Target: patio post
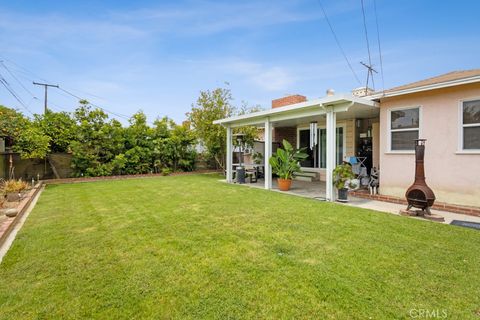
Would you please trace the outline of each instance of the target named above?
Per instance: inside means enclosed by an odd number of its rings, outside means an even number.
[[[336,114],[334,111],[333,107],[326,107],[326,114],[326,199],[329,201],[335,201],[335,191],[333,185],[333,171],[335,167],[336,163]]]
[[[232,128],[229,126],[226,127],[227,132],[226,137],[226,181],[229,183],[233,182],[232,181],[232,171],[233,167],[232,162]]]
[[[265,126],[264,137],[265,142],[264,159],[265,165],[264,169],[265,189],[271,189],[272,187],[272,173],[271,166],[269,162],[269,160],[272,155],[272,127],[269,118],[266,118],[265,122]]]

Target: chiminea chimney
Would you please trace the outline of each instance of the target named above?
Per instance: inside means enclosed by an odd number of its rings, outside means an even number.
[[[435,196],[431,188],[429,188],[425,181],[424,165],[424,161],[425,143],[426,139],[415,139],[415,156],[416,160],[415,173],[415,179],[413,184],[407,190],[405,195],[407,199],[408,204],[407,211],[412,207],[418,208],[424,211],[428,214],[430,214],[430,207],[433,206],[435,200]]]

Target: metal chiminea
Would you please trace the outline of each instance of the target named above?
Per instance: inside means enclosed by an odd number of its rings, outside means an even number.
[[[430,215],[430,207],[434,204],[435,198],[434,192],[432,190],[425,182],[424,164],[424,159],[425,143],[426,139],[415,139],[415,156],[416,160],[415,173],[415,180],[413,184],[409,187],[405,194],[408,204],[407,211],[413,207],[418,208]]]

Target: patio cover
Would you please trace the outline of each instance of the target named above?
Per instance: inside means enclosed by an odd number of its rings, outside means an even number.
[[[327,200],[332,201],[336,200],[333,188],[333,178],[332,174],[336,161],[335,156],[336,136],[335,132],[337,119],[364,118],[371,116],[373,111],[378,113],[378,104],[367,97],[362,98],[348,94],[336,94],[321,98],[264,111],[216,120],[212,123],[225,126],[227,131],[227,157],[226,162],[227,170],[227,182],[232,182],[232,128],[250,125],[265,128],[265,150],[264,154],[265,162],[265,189],[271,189],[272,185],[272,180],[271,167],[268,162],[272,154],[272,128],[278,125],[292,125],[304,122],[308,122],[320,117],[326,117],[326,138],[327,142],[326,153],[326,196]]]

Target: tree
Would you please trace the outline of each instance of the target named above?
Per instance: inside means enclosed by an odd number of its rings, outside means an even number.
[[[50,138],[50,152],[69,152],[70,144],[75,138],[76,132],[76,124],[70,113],[64,112],[54,112],[49,110],[43,115],[35,115],[34,125]]]
[[[125,129],[125,170],[127,174],[142,173],[147,173],[152,171],[154,161],[153,156],[153,140],[152,142],[153,130],[147,125],[147,117],[142,111],[138,111],[129,119],[130,126]]]
[[[50,144],[50,137],[44,134],[42,130],[32,124],[28,124],[22,131],[16,140],[13,150],[20,153],[20,156],[25,159],[42,158],[42,159],[46,157],[50,150],[49,148]]]
[[[232,105],[232,97],[230,89],[224,88],[218,88],[211,91],[201,91],[199,97],[187,116],[202,144],[205,148],[208,156],[214,158],[217,164],[223,169],[225,169],[226,151],[226,130],[222,126],[213,124],[213,121],[224,118],[254,112],[260,109],[258,106],[253,108],[249,107],[245,102],[239,110]],[[245,134],[245,141],[252,146],[254,139],[258,136],[258,132],[257,128],[249,126],[235,129],[234,133],[241,133]]]
[[[182,125],[178,125],[172,120],[166,117],[156,120],[154,124],[155,138],[153,142],[154,146],[155,166],[157,170],[171,169],[174,171],[180,170],[185,171],[190,171],[194,169],[195,164],[196,152],[194,147],[196,140],[194,132],[190,128],[189,123],[183,123]]]
[[[12,146],[21,133],[26,127],[28,123],[28,119],[23,116],[23,114],[13,109],[8,108],[4,106],[0,105],[0,137],[6,138],[8,146]]]
[[[42,130],[33,125],[30,120],[17,111],[0,105],[0,136],[5,137],[8,142],[8,145],[11,146],[14,152],[18,152],[22,158],[45,158],[45,157],[49,151],[49,144],[50,138],[44,134]]]
[[[102,110],[98,108],[92,109],[86,99],[79,102],[81,106],[75,110],[74,117],[77,123],[75,139],[71,144],[72,156],[72,165],[75,175],[100,176],[111,174],[112,168],[108,164],[119,152],[123,151],[123,146],[118,145],[118,140],[122,135],[122,128],[120,123],[115,120],[108,121],[108,115]]]

